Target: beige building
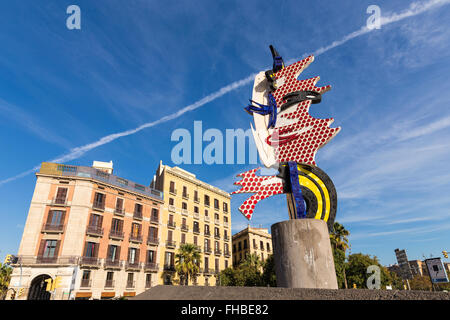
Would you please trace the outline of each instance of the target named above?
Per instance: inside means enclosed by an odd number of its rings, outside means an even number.
[[[260,257],[261,261],[265,261],[268,256],[272,254],[272,241],[271,234],[269,234],[268,229],[262,228],[255,228],[248,226],[248,227],[235,234],[232,237],[233,251],[233,266],[237,266],[241,261],[245,259],[246,255],[255,253]]]
[[[220,271],[231,265],[231,228],[230,195],[226,192],[197,179],[195,175],[177,167],[170,167],[161,163],[157,170],[151,187],[164,192],[164,204],[162,208],[163,217],[161,232],[161,236],[164,240],[164,249],[159,252],[159,261],[164,261],[165,271],[163,278],[163,284],[171,284],[175,278],[175,274],[173,266],[176,249],[183,243],[191,243],[197,245],[201,252],[200,272],[191,284],[204,285],[215,285],[218,280],[217,276]]]
[[[200,285],[215,284],[214,275],[229,264],[231,255],[228,235],[230,227],[230,197],[227,193],[197,180],[195,176],[179,168],[170,168],[161,164],[154,182],[162,190],[138,184],[112,174],[112,163],[95,162],[93,167],[75,166],[52,163],[43,163],[38,174],[36,184],[18,253],[18,261],[14,265],[10,286],[16,290],[16,299],[107,299],[123,296],[134,296],[155,285],[174,282],[175,253],[182,242],[198,243],[202,248],[205,263],[196,283]],[[50,293],[45,290],[49,279],[60,279],[60,286]],[[170,189],[171,184],[185,191],[180,193]],[[162,189],[168,194],[163,195]]]

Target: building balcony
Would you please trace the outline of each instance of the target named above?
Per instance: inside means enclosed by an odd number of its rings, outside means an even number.
[[[104,211],[105,207],[105,203],[104,202],[100,202],[94,201],[92,207],[94,209],[100,211]]]
[[[188,210],[186,209],[181,209],[181,214],[185,216],[188,216]]]
[[[189,198],[189,195],[187,194],[182,194],[182,198],[186,200],[190,199]]]
[[[181,225],[181,230],[185,232],[187,232],[189,229],[188,225],[184,224]]]
[[[200,229],[199,228],[195,228],[194,226],[193,231],[193,233],[198,234],[200,234]]]
[[[220,238],[220,234],[215,234],[214,237],[215,239],[220,240],[221,236]]]
[[[209,230],[205,230],[204,235],[205,236],[209,237],[211,235]]]
[[[195,198],[194,196],[194,202],[196,203],[200,203],[200,199],[199,198]]]
[[[157,217],[153,217],[153,215],[150,219],[150,223],[153,224],[159,224],[159,219]]]
[[[125,216],[125,210],[121,208],[115,208],[114,213],[116,215],[121,216]]]
[[[37,256],[18,256],[17,262],[11,265],[15,267],[20,265],[24,266],[47,265],[74,265],[78,264],[78,257],[74,256],[51,257]]]
[[[142,235],[134,235],[130,234],[129,239],[130,242],[141,243],[142,243]]]
[[[51,205],[54,206],[67,206],[67,200],[66,198],[62,198],[54,197],[51,201]]]
[[[170,248],[174,248],[176,247],[176,243],[175,241],[167,240],[166,243],[166,247]]]
[[[224,239],[225,241],[229,241],[230,239],[230,237],[226,235],[224,235]]]
[[[204,274],[211,275],[215,274],[215,270],[210,268],[204,268],[203,271]]]
[[[173,195],[177,195],[177,190],[175,189],[169,189],[169,193]]]
[[[137,261],[134,262],[126,261],[125,268],[127,270],[140,270],[141,268],[141,266],[139,262]]]
[[[216,249],[215,248],[214,253],[216,256],[219,256],[223,253],[222,252],[220,249]]]
[[[159,265],[156,263],[146,263],[144,266],[144,271],[157,272],[159,269]]]
[[[124,238],[124,232],[121,231],[111,230],[109,234],[109,238],[119,240],[123,240]]]
[[[143,218],[142,212],[137,212],[135,211],[133,215],[133,218],[137,220],[142,220]]]
[[[128,289],[132,289],[135,288],[135,281],[129,281],[127,280],[126,288]]]
[[[104,229],[100,227],[96,226],[88,226],[86,232],[87,236],[88,235],[100,237],[104,236],[103,235]]]
[[[114,280],[106,280],[105,283],[105,288],[114,288],[115,283]]]
[[[96,268],[100,267],[100,259],[97,257],[84,257],[84,256],[80,258],[80,266],[88,267],[92,267]]]
[[[209,216],[205,216],[204,219],[205,222],[210,222],[210,217]]]
[[[170,271],[174,272],[175,271],[175,267],[176,266],[172,265],[165,264],[164,267],[164,271]]]
[[[215,223],[216,225],[220,225],[220,220],[219,219],[215,219]]]
[[[224,256],[226,257],[230,257],[231,255],[230,251],[226,250],[225,252],[224,250]]]
[[[204,249],[204,253],[207,254],[211,254],[212,253],[212,249],[208,247],[205,247]]]
[[[119,260],[119,259],[112,260],[107,258],[105,261],[104,266],[105,269],[121,269],[122,266],[120,261]]]
[[[65,225],[63,224],[56,224],[58,225],[52,224],[47,224],[47,223],[43,225],[41,232],[48,233],[60,233],[64,232],[64,229]]]
[[[194,212],[193,216],[195,219],[199,219],[200,217],[199,213],[198,212]]]
[[[176,225],[177,224],[173,221],[168,221],[167,226],[169,228],[175,229]]]
[[[90,279],[81,279],[80,288],[90,288],[92,284],[92,280]]]
[[[174,205],[168,205],[168,211],[171,212],[176,212],[176,209]]]
[[[147,244],[150,245],[157,245],[155,246],[159,245],[159,238],[150,238],[150,236],[147,240]]]
[[[224,227],[227,227],[228,229],[229,225],[228,221],[224,221],[223,223]]]

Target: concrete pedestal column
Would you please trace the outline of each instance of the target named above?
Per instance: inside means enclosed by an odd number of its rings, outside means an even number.
[[[313,219],[291,219],[291,220],[280,222],[271,226],[277,286],[291,288],[309,288],[338,289],[334,263],[327,225],[323,220]]]

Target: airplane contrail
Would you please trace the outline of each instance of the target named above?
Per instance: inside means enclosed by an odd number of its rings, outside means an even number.
[[[185,113],[197,109],[202,106],[221,97],[229,92],[248,84],[252,82],[256,74],[256,72],[243,79],[234,82],[181,109],[178,111],[154,121],[146,123],[136,128],[108,135],[103,137],[98,140],[88,144],[70,149],[69,152],[49,161],[50,162],[64,162],[79,158],[87,152],[98,147],[109,143],[119,138],[134,134],[142,130],[168,121],[179,117]],[[431,0],[427,2],[415,2],[410,5],[409,8],[399,13],[394,13],[386,17],[382,15],[380,25],[383,26],[420,14],[434,8],[450,3],[450,0]],[[315,50],[312,54],[318,56],[332,49],[342,45],[350,40],[358,37],[378,29],[370,29],[365,25],[359,29],[328,45]],[[32,169],[28,170],[17,175],[0,181],[0,186],[4,184],[15,180],[34,172],[40,168],[40,164]],[[290,64],[300,59],[290,59],[286,64]],[[302,57],[309,55],[305,53]]]

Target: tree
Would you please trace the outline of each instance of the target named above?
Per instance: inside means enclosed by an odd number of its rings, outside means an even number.
[[[257,254],[246,255],[245,261],[244,259],[235,269],[229,268],[222,270],[220,274],[222,285],[227,286],[262,286],[263,282],[261,273],[261,269],[262,263]]]
[[[330,240],[333,253],[337,279],[339,288],[348,288],[345,269],[346,265],[345,260],[345,253],[349,246],[348,237],[350,232],[344,228],[345,227],[336,221],[333,226],[333,230],[330,234]]]
[[[263,266],[262,281],[262,285],[267,286],[274,287],[278,286],[276,284],[276,280],[275,263],[273,254],[267,258]]]
[[[180,285],[189,285],[189,280],[194,278],[199,271],[199,264],[201,257],[200,252],[197,246],[193,244],[182,244],[179,249],[177,254],[175,256],[176,259],[175,264],[175,268],[180,278]]]
[[[4,299],[7,293],[7,292],[11,278],[12,268],[7,265],[3,264],[0,263],[0,300]]]
[[[430,280],[429,276],[424,276],[416,275],[413,279],[409,280],[409,283],[411,290],[415,290],[430,291],[432,290],[432,284]]]

